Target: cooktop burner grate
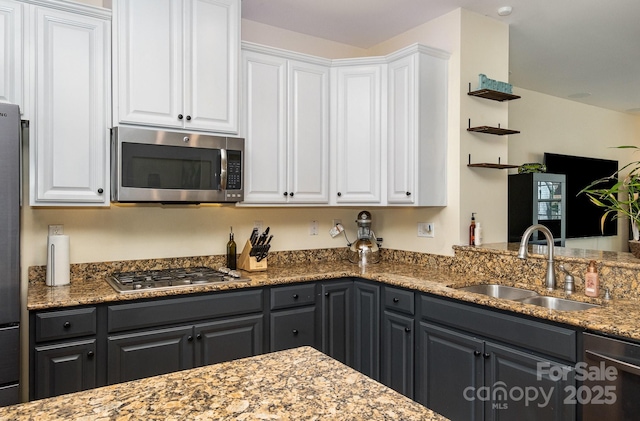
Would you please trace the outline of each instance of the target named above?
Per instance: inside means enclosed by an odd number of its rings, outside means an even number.
[[[148,290],[171,289],[182,287],[188,287],[198,285],[205,285],[217,283],[244,282],[250,281],[250,279],[241,277],[240,272],[234,271],[224,268],[217,270],[206,267],[191,267],[189,268],[180,268],[160,270],[120,272],[114,273],[107,280],[112,287],[117,291],[122,293]]]

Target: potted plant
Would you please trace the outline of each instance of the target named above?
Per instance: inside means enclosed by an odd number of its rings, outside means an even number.
[[[640,195],[640,161],[634,161],[624,166],[610,176],[596,180],[579,192],[586,194],[593,204],[606,209],[601,219],[601,228],[604,232],[604,224],[608,215],[614,213],[613,219],[621,216],[630,218],[633,239],[629,241],[631,251],[636,257],[640,258],[640,201],[638,200]],[[634,149],[639,150],[640,147],[634,146],[620,146],[617,148]],[[625,177],[621,177],[622,173],[626,173]]]

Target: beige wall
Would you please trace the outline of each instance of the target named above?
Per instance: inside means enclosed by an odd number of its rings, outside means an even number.
[[[523,97],[509,103],[509,125],[521,131],[519,135],[513,137],[509,144],[509,161],[518,164],[532,162],[542,162],[544,152],[548,152],[618,160],[621,166],[633,160],[640,160],[640,153],[632,154],[628,151],[613,148],[620,145],[640,145],[640,116],[600,108],[561,98],[551,96],[532,91],[516,88],[515,93]],[[628,221],[619,220],[619,235],[615,237],[597,237],[567,240],[566,247],[623,251],[628,251],[627,244]]]

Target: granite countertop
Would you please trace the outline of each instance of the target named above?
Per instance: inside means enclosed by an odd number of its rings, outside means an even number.
[[[216,285],[205,285],[170,291],[148,291],[126,294],[116,293],[101,275],[71,282],[68,286],[48,287],[42,282],[29,284],[27,310],[53,309],[79,305],[87,305],[108,302],[120,302],[134,299],[173,296],[207,291],[226,290],[348,277],[359,277],[391,285],[474,303],[552,321],[610,334],[640,340],[640,307],[637,300],[616,299],[609,301],[588,298],[581,293],[572,294],[571,299],[601,304],[601,307],[572,312],[552,310],[537,306],[458,290],[457,287],[490,282],[523,287],[535,290],[542,295],[566,297],[562,290],[547,292],[541,282],[537,284],[492,278],[482,274],[459,273],[444,269],[432,268],[425,264],[394,261],[368,265],[364,269],[347,261],[332,261],[319,263],[297,263],[293,265],[270,266],[266,272],[243,273],[251,278],[251,282]]]
[[[423,421],[447,419],[421,405],[310,347],[302,347],[239,360],[202,367],[11,406],[0,408],[0,419],[19,419],[48,420],[63,419],[86,420],[244,420],[267,419],[290,420],[409,420]]]

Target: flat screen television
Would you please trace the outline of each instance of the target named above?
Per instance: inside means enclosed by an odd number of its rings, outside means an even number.
[[[617,223],[613,218],[613,214],[609,215],[604,225],[604,233],[601,229],[601,218],[606,210],[593,204],[585,194],[577,194],[584,188],[597,179],[610,176],[618,170],[618,161],[612,160],[566,155],[544,152],[544,161],[548,173],[565,174],[567,195],[566,200],[566,238],[573,238],[617,235]],[[607,186],[603,184],[603,188],[610,187],[613,182]]]

